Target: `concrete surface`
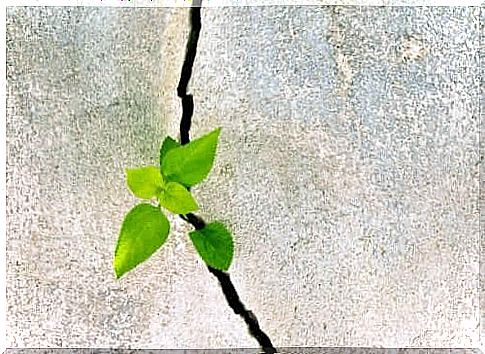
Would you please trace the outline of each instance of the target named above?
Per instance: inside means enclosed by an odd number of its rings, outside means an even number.
[[[230,273],[243,301],[253,311],[276,346],[475,347],[479,346],[479,220],[478,193],[479,8],[274,7],[204,8],[203,25],[191,88],[196,104],[192,136],[223,126],[217,162],[209,179],[194,191],[206,219],[220,218],[232,226],[236,239],[236,255]],[[136,201],[124,185],[123,168],[156,163],[159,144],[165,134],[176,135],[181,111],[175,92],[188,29],[186,9],[10,8],[7,13],[7,346],[12,347],[178,348],[256,347],[241,319],[229,310],[216,281],[205,269],[185,234],[190,228],[174,217],[169,242],[151,259],[121,281],[114,280],[112,256],[122,217]]]

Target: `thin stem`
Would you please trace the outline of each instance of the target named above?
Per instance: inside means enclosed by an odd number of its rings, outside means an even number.
[[[194,7],[190,11],[190,19],[191,27],[186,49],[186,53],[177,90],[178,97],[181,97],[182,107],[182,116],[180,124],[180,140],[181,144],[186,144],[190,142],[190,132],[192,116],[194,111],[194,105],[193,96],[187,93],[187,89],[192,73],[193,65],[197,51],[197,45],[201,28],[201,19],[200,12],[201,0],[194,0]],[[247,309],[240,299],[228,273],[222,271],[208,266],[208,270],[217,278],[223,291],[226,300],[235,313],[243,318],[247,325],[250,333],[258,342],[265,353],[270,354],[277,353],[269,337],[264,333],[260,327],[257,319],[253,312]],[[207,223],[200,217],[192,213],[180,216],[183,220],[189,223],[197,230],[203,229]]]

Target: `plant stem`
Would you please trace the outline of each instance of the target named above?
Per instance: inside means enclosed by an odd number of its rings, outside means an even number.
[[[177,90],[178,97],[180,97],[182,102],[182,116],[180,124],[180,140],[181,144],[186,144],[190,142],[190,138],[189,134],[191,126],[191,121],[194,109],[193,95],[187,94],[187,87],[191,77],[193,65],[197,50],[197,45],[201,28],[201,19],[200,12],[201,0],[194,0],[193,5],[190,11],[190,21],[191,27],[186,49],[186,53]],[[228,273],[216,269],[208,266],[208,270],[217,278],[223,291],[225,298],[229,305],[235,313],[243,318],[247,325],[250,333],[258,342],[264,353],[270,354],[277,353],[269,337],[264,333],[260,327],[257,319],[253,312],[247,309],[241,301]],[[204,228],[206,224],[202,218],[192,213],[179,216],[184,220],[189,223],[197,230]]]

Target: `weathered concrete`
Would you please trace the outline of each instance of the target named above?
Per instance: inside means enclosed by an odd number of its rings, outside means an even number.
[[[278,348],[280,354],[286,354],[481,354],[480,350],[474,349],[407,349],[355,348],[335,348],[321,347],[317,348],[299,347],[287,347],[285,348]],[[130,354],[132,351],[117,349],[8,349],[5,354]],[[257,348],[232,348],[230,349],[199,349],[187,350],[183,349],[153,350],[142,350],[136,352],[139,354],[229,354],[256,354]]]
[[[193,137],[219,126],[223,128],[216,166],[208,181],[193,190],[207,219],[220,218],[232,226],[236,239],[236,257],[230,273],[241,296],[277,346],[407,346],[478,347],[479,304],[478,279],[478,188],[479,8],[236,7],[204,9],[200,43],[191,88],[196,103]],[[8,115],[7,119],[8,347],[89,347],[182,348],[255,347],[242,321],[228,309],[216,281],[199,260],[185,234],[189,228],[175,218],[169,242],[151,259],[121,281],[114,280],[111,263],[114,246],[123,215],[135,202],[124,185],[123,167],[156,163],[159,143],[165,134],[176,135],[180,114],[176,87],[187,35],[187,9],[9,8],[7,20]]]

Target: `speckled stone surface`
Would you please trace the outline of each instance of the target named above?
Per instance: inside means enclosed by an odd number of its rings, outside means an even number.
[[[224,349],[193,349],[141,350],[99,349],[8,349],[5,354],[255,354],[261,352],[254,348],[248,348],[242,349],[238,348]],[[287,348],[278,348],[279,354],[480,354],[481,352],[477,349],[390,349],[368,348],[327,348],[289,347]]]
[[[223,127],[216,165],[208,180],[193,191],[207,220],[219,218],[231,225],[236,238],[236,255],[230,273],[243,301],[254,312],[276,346],[479,347],[479,211],[478,207],[479,19],[479,8],[275,7],[204,8],[200,44],[190,88],[196,103],[192,133],[196,137],[218,126]],[[122,217],[136,201],[124,186],[123,168],[156,163],[159,144],[166,133],[176,136],[181,110],[175,92],[187,36],[187,9],[39,8],[9,8],[7,20],[7,347],[192,348],[256,347],[241,319],[228,308],[216,280],[206,271],[185,234],[190,228],[174,217],[170,239],[155,256],[119,282],[113,277],[112,256]]]

